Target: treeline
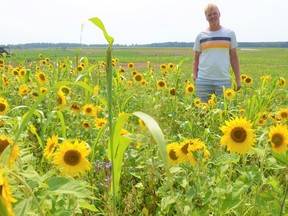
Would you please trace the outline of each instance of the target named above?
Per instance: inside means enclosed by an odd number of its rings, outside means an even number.
[[[107,47],[107,44],[91,44],[69,43],[25,43],[27,44],[22,44],[0,45],[0,47],[8,47],[11,49],[35,49],[40,48],[38,49],[49,48],[60,48],[64,49],[69,48],[73,48],[94,47]],[[161,43],[155,43],[140,45],[141,44],[124,45],[118,44],[114,44],[113,47],[193,47],[194,43],[192,42],[163,42]],[[288,48],[288,41],[284,42],[240,42],[238,43],[239,47],[246,48]]]

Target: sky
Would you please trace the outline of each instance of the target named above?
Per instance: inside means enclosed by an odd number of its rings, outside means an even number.
[[[263,42],[288,41],[288,29],[286,23],[288,19],[288,1],[284,0],[191,0],[71,0],[0,0],[1,4],[0,23],[0,45],[35,43],[71,43],[94,44],[108,44],[99,28],[89,21],[90,18],[97,17],[103,22],[108,34],[114,38],[114,44],[128,45],[158,43],[167,42],[194,42],[197,34],[208,26],[204,13],[204,7],[209,3],[213,3],[217,4],[221,14],[220,21],[221,25],[235,31],[238,42]]]

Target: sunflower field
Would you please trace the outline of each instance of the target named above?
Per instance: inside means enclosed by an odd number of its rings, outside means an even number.
[[[268,215],[288,215],[288,91],[286,81],[288,77],[287,49],[279,49],[239,50],[243,87],[237,92],[232,88],[223,90],[223,97],[212,95],[208,103],[203,103],[195,94],[195,88],[192,77],[192,55],[179,55],[176,62],[174,54],[167,55],[163,52],[155,57],[151,54],[141,61],[133,54],[119,58],[112,48],[111,37],[103,31],[110,45],[100,59],[80,55],[86,51],[74,52],[75,56],[48,56],[39,51],[34,59],[25,59],[21,53],[14,57],[0,57],[1,84],[0,112],[0,215],[46,216],[95,215]]]

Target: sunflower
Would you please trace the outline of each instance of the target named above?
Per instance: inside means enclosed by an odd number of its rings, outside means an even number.
[[[166,70],[167,69],[167,65],[165,64],[161,64],[160,67],[161,70]]]
[[[247,77],[249,76],[245,74],[241,74],[241,80],[244,81],[246,77]]]
[[[190,83],[186,85],[185,89],[185,93],[187,94],[191,94],[195,92],[195,88],[193,84]]]
[[[2,74],[2,83],[3,87],[7,87],[9,85],[9,81],[6,75],[4,74]]]
[[[127,65],[128,69],[133,69],[134,67],[134,63],[128,63],[128,67]]]
[[[46,65],[46,61],[43,59],[38,62],[42,65]]]
[[[162,70],[162,72],[163,76],[167,76],[169,72],[168,72],[167,68],[166,70]]]
[[[174,69],[175,67],[176,66],[172,63],[168,63],[167,67],[170,69]]]
[[[65,85],[61,85],[63,86],[60,86],[59,91],[62,91],[64,94],[66,96],[71,94],[71,88]]]
[[[15,198],[13,198],[11,194],[12,194],[9,183],[8,179],[6,176],[4,172],[5,171],[1,169],[0,172],[0,198],[2,203],[6,208],[6,210],[9,216],[15,216],[15,214],[11,203],[13,203],[17,201]],[[3,214],[2,212],[1,216]]]
[[[85,106],[84,104],[83,110],[86,116],[96,116],[97,113],[95,108],[93,104],[86,104]]]
[[[179,153],[180,155],[179,143],[175,142],[174,142],[172,143],[171,143],[166,146],[166,150],[168,157],[168,158],[170,165],[180,164],[179,163]]]
[[[3,98],[0,97],[0,115],[5,115],[5,114],[7,111],[9,106],[7,100]]]
[[[253,83],[253,79],[251,77],[247,76],[244,80],[244,83],[249,85]]]
[[[147,82],[144,78],[141,83],[141,84],[143,87],[147,86]]]
[[[175,88],[171,88],[170,87],[169,92],[171,96],[175,96],[176,94],[176,89]]]
[[[246,110],[242,108],[243,109],[239,109],[239,114],[241,115],[245,115],[246,111]]]
[[[12,139],[7,136],[3,134],[1,134],[0,137],[0,156],[9,145],[11,149],[11,151],[8,161],[8,165],[10,165],[14,164],[18,157],[20,153],[19,147],[16,145],[14,145]]]
[[[21,84],[23,85],[19,86],[19,95],[22,97],[27,94],[30,90],[28,86],[25,84]]]
[[[180,152],[180,154],[181,162],[185,162],[188,161],[191,165],[195,166],[197,163],[196,159],[195,159],[193,154],[189,150],[189,142],[183,142],[179,144]]]
[[[118,72],[122,74],[126,71],[125,70],[122,66],[119,66]]]
[[[53,162],[57,167],[59,169],[64,173],[62,174],[67,174],[71,176],[75,176],[80,174],[84,174],[86,170],[90,170],[91,166],[90,162],[85,158],[89,155],[91,150],[87,147],[86,143],[83,141],[79,142],[76,138],[76,140],[73,145],[69,140],[64,140],[57,150],[54,155]]]
[[[84,68],[80,63],[77,67],[77,71],[80,72],[84,70]]]
[[[277,112],[277,116],[281,121],[285,122],[288,118],[288,108],[282,108]]]
[[[132,80],[128,80],[127,83],[127,87],[132,87],[133,83]]]
[[[132,71],[132,76],[134,77],[138,72],[135,70]]]
[[[26,69],[25,68],[21,68],[19,72],[19,73],[22,78],[26,76]]]
[[[48,138],[46,146],[43,152],[43,156],[49,160],[50,159],[51,159],[54,152],[58,144],[58,136],[56,135],[51,136],[53,137]]]
[[[180,144],[180,145],[183,152],[186,154],[187,160],[191,165],[195,166],[197,163],[197,158],[199,157],[203,159],[202,160],[203,162],[207,160],[210,155],[210,153],[206,146],[204,142],[199,139],[192,139],[184,141]],[[199,155],[199,152],[201,152],[201,155]],[[199,156],[195,158],[196,155]]]
[[[288,149],[288,129],[286,125],[282,124],[278,124],[278,125],[270,127],[269,134],[269,141],[270,141],[272,146],[272,150],[277,153],[285,154]]]
[[[66,98],[63,92],[62,91],[58,91],[57,99],[57,103],[60,109],[64,108],[64,107],[66,104],[67,103]]]
[[[2,59],[0,59],[0,67],[3,67],[4,63],[4,60]]]
[[[95,96],[99,94],[100,90],[99,86],[97,84],[95,87],[94,85],[93,92],[94,97]]]
[[[40,59],[43,58],[43,54],[39,54],[38,56]]]
[[[35,91],[31,91],[30,94],[32,97],[32,98],[37,99],[39,96],[38,92]]]
[[[232,89],[226,89],[224,93],[224,97],[228,99],[229,100],[231,100],[235,98],[236,92]]]
[[[123,136],[129,134],[129,131],[123,128],[122,128],[120,132],[121,135]]]
[[[194,98],[194,102],[193,100],[194,105],[198,107],[201,103],[201,99],[200,98],[196,98],[195,100]]]
[[[260,79],[262,80],[262,84],[266,84],[271,81],[272,77],[268,75],[264,76],[261,76]]]
[[[82,128],[88,129],[91,128],[91,123],[88,121],[84,121],[82,124]]]
[[[147,127],[144,121],[140,118],[139,117],[138,122],[139,124],[142,129],[143,130],[147,129]]]
[[[151,66],[151,62],[149,61],[147,61],[147,68],[150,68]]]
[[[142,73],[138,73],[134,75],[134,79],[137,83],[141,83],[143,79],[143,77]]]
[[[42,94],[46,92],[48,89],[45,87],[40,87],[40,91]]]
[[[15,76],[18,76],[19,74],[19,70],[20,69],[16,68],[12,70],[12,74]]]
[[[284,77],[280,77],[278,81],[278,85],[279,87],[284,88],[285,87],[287,82],[285,78]]]
[[[40,71],[36,73],[35,76],[39,83],[41,84],[45,84],[49,81],[48,80],[45,73],[41,71]]]
[[[167,85],[165,81],[161,79],[157,82],[157,88],[159,89],[163,89],[167,87]]]
[[[252,146],[254,145],[255,141],[255,131],[252,127],[252,123],[244,118],[240,118],[236,117],[236,119],[228,121],[225,121],[226,125],[221,127],[221,131],[225,134],[222,137],[220,142],[221,146],[226,146],[228,151],[232,153],[237,153],[244,154],[253,148]]]
[[[81,107],[79,103],[75,102],[74,102],[70,104],[69,108],[72,112],[76,113],[80,113],[81,109]]]
[[[259,126],[262,126],[266,124],[267,120],[262,118],[259,118],[257,122],[258,127]]]
[[[50,62],[50,58],[46,57],[45,60],[47,63]]]
[[[101,129],[102,128],[108,123],[107,119],[103,118],[96,118],[96,121],[95,126],[97,129]]]

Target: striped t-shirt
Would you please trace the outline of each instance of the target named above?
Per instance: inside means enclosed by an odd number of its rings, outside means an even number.
[[[198,78],[203,78],[217,80],[223,80],[230,79],[229,71],[230,65],[230,49],[237,48],[237,42],[235,34],[232,30],[221,27],[221,29],[217,31],[211,31],[208,29],[199,33],[196,38],[194,45],[194,51],[198,51],[201,52],[199,60],[198,73]]]

